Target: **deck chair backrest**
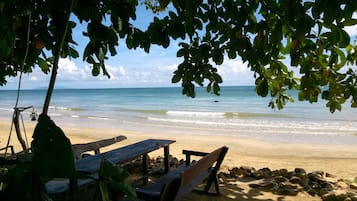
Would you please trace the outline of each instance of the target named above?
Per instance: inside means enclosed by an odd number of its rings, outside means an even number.
[[[176,177],[168,183],[164,185],[161,191],[161,196],[159,201],[174,201],[178,192],[179,189],[181,185],[181,179],[180,177]]]
[[[186,185],[196,178],[198,173],[202,173],[206,171],[209,171],[210,167],[214,169],[211,171],[218,171],[219,168],[228,150],[228,148],[224,146],[208,154],[199,160],[197,161],[183,172],[182,171],[181,176],[182,182],[181,180],[181,185],[185,186]]]

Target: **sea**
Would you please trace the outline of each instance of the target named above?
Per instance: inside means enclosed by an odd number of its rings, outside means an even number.
[[[208,136],[225,136],[251,138],[265,141],[295,143],[322,144],[357,145],[357,109],[353,108],[347,103],[343,105],[341,112],[337,111],[332,114],[326,106],[326,102],[322,100],[314,104],[298,101],[296,91],[288,92],[297,100],[287,104],[284,109],[280,110],[267,107],[271,97],[263,98],[257,95],[253,86],[222,86],[220,96],[205,92],[205,88],[196,88],[197,96],[193,98],[182,95],[182,89],[178,87],[148,88],[119,88],[97,89],[55,89],[52,96],[48,114],[58,125],[68,127],[81,127],[101,129],[105,128],[122,130],[146,132],[156,132],[180,135],[184,134]],[[40,115],[47,91],[42,89],[34,90],[20,90],[18,107],[33,107],[22,112],[22,118],[25,126],[31,122],[30,114],[34,112]],[[17,90],[0,90],[0,119],[11,120],[17,95]]]

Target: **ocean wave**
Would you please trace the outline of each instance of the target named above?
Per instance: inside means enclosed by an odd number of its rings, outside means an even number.
[[[132,110],[136,112],[145,113],[154,114],[163,115],[167,114],[168,111],[166,110],[152,110],[143,109],[139,110]]]
[[[112,121],[116,119],[109,118],[107,117],[103,117],[91,116],[86,117],[89,119],[98,120]]]
[[[284,118],[288,117],[288,116],[284,114],[262,113],[244,112],[225,112],[225,115],[223,115],[227,118],[254,118],[261,117],[278,118]]]
[[[71,107],[57,106],[49,106],[50,111],[51,110],[70,111],[79,111],[82,109],[75,107]]]
[[[268,134],[266,133],[277,134],[290,134],[307,135],[311,134],[316,135],[338,135],[342,136],[353,135],[357,132],[357,129],[352,125],[346,125],[342,128],[340,124],[322,124],[319,122],[306,122],[276,121],[260,121],[255,119],[254,121],[249,120],[229,121],[206,120],[198,119],[193,119],[165,118],[149,117],[148,120],[155,122],[161,122],[161,124],[175,124],[176,127],[185,126],[200,127],[201,129],[226,130],[230,132],[238,132]]]
[[[11,112],[14,110],[11,108],[0,108],[0,110]]]
[[[214,112],[198,111],[167,111],[167,115],[178,116],[190,116],[207,117],[224,117],[225,115],[225,113],[223,112]]]
[[[279,118],[286,117],[286,115],[282,114],[261,113],[243,112],[223,112],[203,111],[173,111],[169,110],[171,111],[167,111],[167,115],[181,117],[185,116],[188,117],[209,117],[228,118],[243,118],[241,119],[248,118],[266,117],[273,118]]]
[[[49,114],[49,116],[53,116],[60,117],[64,115],[60,113],[55,113],[49,112],[48,116]]]

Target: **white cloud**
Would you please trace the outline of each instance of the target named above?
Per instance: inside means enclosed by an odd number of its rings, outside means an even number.
[[[56,83],[55,87],[62,88],[89,88],[112,87],[144,87],[148,86],[152,87],[169,86],[177,86],[177,84],[172,84],[171,80],[173,73],[177,68],[179,62],[176,57],[173,58],[165,57],[161,59],[157,59],[157,57],[151,57],[144,61],[138,58],[138,63],[124,63],[119,61],[128,61],[126,60],[120,60],[106,65],[107,70],[111,77],[110,79],[102,74],[95,77],[91,75],[91,68],[89,65],[77,60],[63,59],[59,60],[59,66]],[[247,67],[247,65],[237,60],[229,60],[227,59],[224,64],[218,67],[218,71],[223,78],[224,82],[223,84],[230,85],[242,84],[243,85],[251,84],[253,76]],[[35,68],[32,73],[23,75],[23,88],[47,88],[50,77],[50,73],[46,75],[39,68]],[[17,78],[15,78],[8,81],[11,82],[11,88],[16,88]],[[118,63],[119,65],[113,65],[113,63]]]
[[[72,73],[78,71],[78,69],[75,64],[74,62],[67,58],[63,59],[60,59],[58,65],[60,70],[63,70],[61,71]]]
[[[347,33],[351,36],[357,36],[357,25],[353,25],[355,26],[346,27],[344,28]]]
[[[70,80],[83,80],[87,79],[88,75],[90,75],[90,69],[87,67],[79,68],[75,63],[75,62],[67,58],[63,59],[60,59],[58,65],[58,80],[65,80],[63,81]]]
[[[113,80],[119,80],[121,78],[126,76],[127,74],[125,67],[121,66],[117,67],[113,67],[108,65],[106,65],[106,68],[107,70],[110,75],[110,79]]]
[[[344,28],[347,33],[351,36],[357,36],[357,25],[353,25],[353,26],[346,27]],[[357,19],[357,13],[354,13],[352,17],[352,18]]]
[[[247,66],[247,63],[244,63],[240,60],[230,60],[227,58],[225,58],[225,62],[220,66],[218,68],[218,73],[222,76],[223,82],[223,84],[234,85],[252,85],[254,82],[253,74]]]
[[[158,65],[157,70],[163,72],[168,72],[172,73],[173,72],[177,69],[178,65],[179,64],[170,64],[172,65],[164,66],[159,66]]]
[[[29,76],[29,80],[32,81],[38,81],[41,79],[37,76]]]

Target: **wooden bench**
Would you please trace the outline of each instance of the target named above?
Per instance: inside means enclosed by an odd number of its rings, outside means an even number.
[[[193,190],[197,185],[201,183],[206,179],[207,179],[203,192],[211,195],[210,190],[211,186],[214,182],[215,192],[212,194],[220,194],[219,186],[218,182],[217,173],[224,158],[228,150],[228,147],[224,146],[210,153],[206,153],[194,151],[183,150],[183,152],[186,156],[186,163],[159,178],[153,183],[147,185],[141,188],[136,189],[137,198],[148,201],[180,201],[184,195]],[[191,156],[202,156],[201,160],[191,162]]]
[[[120,135],[113,138],[95,141],[93,142],[80,144],[76,144],[72,145],[72,149],[73,153],[75,159],[79,159],[83,157],[81,156],[86,152],[94,151],[94,155],[100,154],[100,149],[107,146],[111,145],[124,140],[128,138],[127,137],[122,135]],[[10,144],[10,146],[4,148],[0,148],[0,151],[10,149],[11,153],[7,158],[8,159],[15,159],[15,158],[20,161],[23,162],[31,161],[32,157],[32,153],[22,151],[17,153],[14,152],[14,148]]]
[[[100,154],[100,149],[102,148],[127,139],[126,136],[119,135],[119,136],[113,138],[101,140],[93,142],[81,144],[76,144],[72,145],[73,154],[76,159],[82,158],[82,154],[86,152],[93,151],[94,151],[94,154]]]

